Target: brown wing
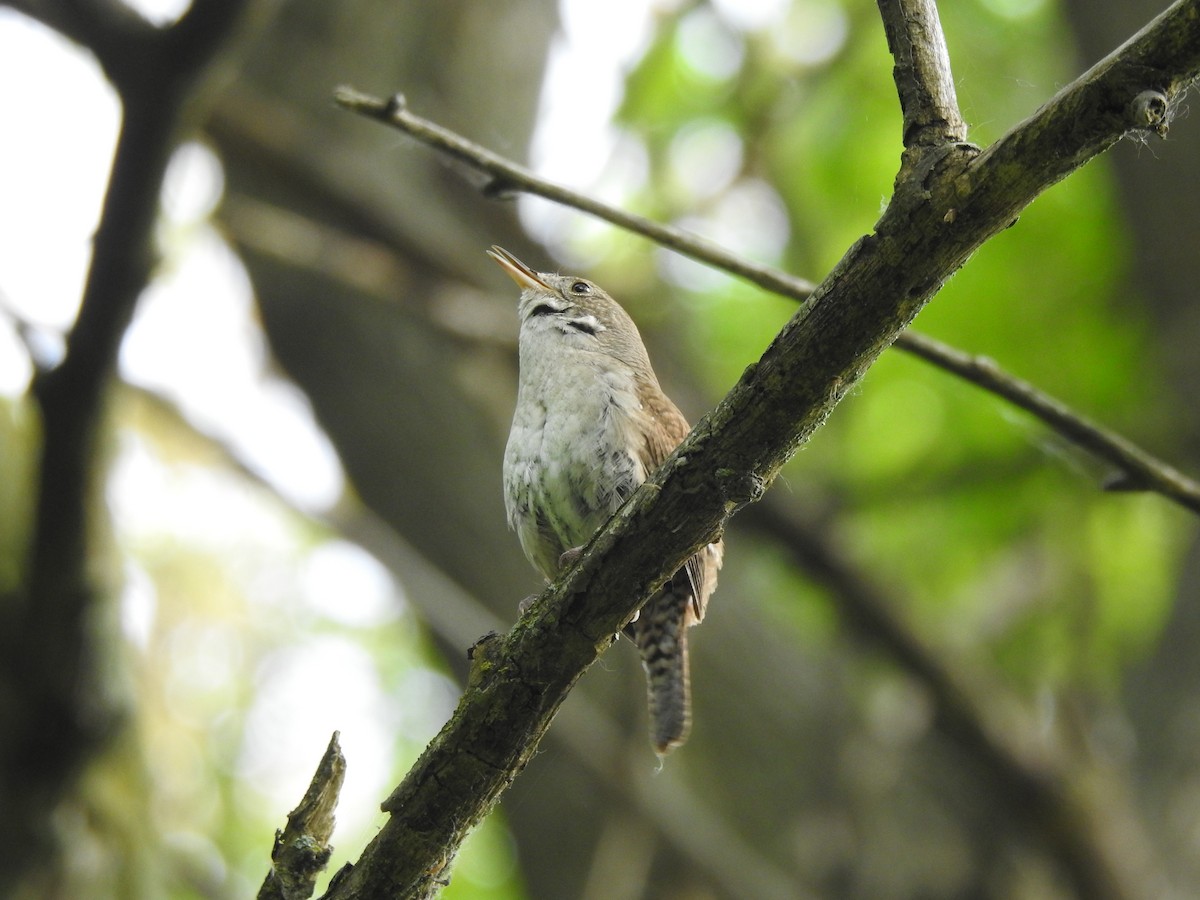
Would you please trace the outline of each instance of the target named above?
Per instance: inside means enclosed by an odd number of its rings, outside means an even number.
[[[644,440],[642,460],[648,474],[656,470],[691,431],[689,424],[673,402],[663,393],[658,385],[649,383],[641,386],[643,409],[651,420],[643,430]],[[686,561],[684,571],[691,583],[692,593],[690,624],[702,621],[708,599],[716,588],[717,572],[721,565],[723,553],[722,541],[709,545]]]
[[[639,397],[644,412],[649,420],[642,429],[644,444],[642,451],[642,461],[648,473],[657,469],[689,433],[690,427],[683,415],[657,384],[648,382],[639,385]]]

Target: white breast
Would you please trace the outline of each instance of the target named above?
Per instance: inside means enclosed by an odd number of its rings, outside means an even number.
[[[585,543],[647,475],[632,449],[642,413],[631,376],[615,367],[611,357],[591,349],[572,347],[559,336],[534,331],[537,322],[527,322],[520,338],[521,371],[518,400],[504,460],[505,497],[510,525],[517,531],[527,557],[548,579],[554,576],[561,553]]]

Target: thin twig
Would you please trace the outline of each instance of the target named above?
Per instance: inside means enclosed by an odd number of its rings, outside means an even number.
[[[541,178],[526,168],[491,151],[438,124],[413,114],[407,109],[404,96],[397,94],[387,101],[344,86],[335,90],[335,99],[341,106],[402,130],[418,140],[492,178],[486,192],[492,195],[520,192],[538,196],[590,214],[624,229],[637,233],[693,259],[706,263],[772,291],[800,300],[806,299],[816,287],[813,283],[741,257],[693,233],[639,216]]]
[[[746,280],[769,291],[802,302],[812,294],[813,284],[769,266],[747,260],[686,231],[657,223],[556,184],[442,126],[409,112],[398,95],[389,102],[343,86],[335,93],[339,105],[388,124],[502,183],[507,190],[537,195],[597,217],[659,243],[689,257]],[[895,346],[999,396],[1028,411],[1078,446],[1119,468],[1124,474],[1123,489],[1150,489],[1194,512],[1200,512],[1200,485],[1121,436],[1094,423],[1051,396],[1008,373],[993,362],[969,355],[909,329],[896,338]],[[943,97],[936,109],[957,115],[957,108],[945,106],[953,101],[951,85],[949,98]]]
[[[1200,513],[1200,484],[1153,456],[1122,436],[1093,422],[1027,382],[1004,371],[989,357],[968,354],[920,334],[909,332],[906,341],[896,343],[903,350],[954,372],[963,378],[1029,412],[1080,447],[1121,470],[1122,480],[1105,483],[1108,490],[1148,490],[1153,491],[1195,513]]]

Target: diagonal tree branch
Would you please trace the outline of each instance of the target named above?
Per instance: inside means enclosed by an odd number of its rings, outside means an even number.
[[[783,506],[768,499],[743,513],[741,524],[784,546],[798,568],[834,594],[836,609],[850,636],[883,652],[898,668],[921,683],[933,701],[939,728],[965,753],[1016,822],[1043,838],[1083,894],[1112,867],[1126,865],[1132,849],[1150,844],[1120,797],[1104,796],[1098,805],[1106,819],[1124,817],[1125,847],[1119,854],[1099,854],[1091,844],[1078,841],[1079,829],[1051,829],[1047,824],[1091,815],[1062,784],[1077,783],[1090,764],[1064,742],[1033,737],[1043,730],[1002,683],[979,684],[980,674],[955,665],[944,651],[923,641],[895,612],[907,606],[892,587],[886,591],[843,555],[824,529],[801,522]],[[623,757],[615,726],[602,711],[576,693],[570,716],[560,715],[548,737],[571,748],[579,763],[626,797],[629,804],[663,836],[734,895],[751,892],[755,897],[796,896],[796,889],[751,847],[745,847],[682,784],[667,791],[674,802],[668,810],[661,795],[652,799],[625,767],[613,763]],[[366,511],[340,507],[323,523],[366,547],[411,587],[410,594],[435,632],[450,646],[468,646],[482,630],[503,630],[506,624],[441,576],[416,574],[429,567]],[[272,486],[238,460],[231,450],[198,431],[168,402],[141,390],[139,394],[206,440],[244,475],[270,490]],[[993,377],[991,361],[942,347],[942,352],[958,355],[965,378]],[[1094,796],[1104,793],[1104,779],[1088,776],[1085,790]],[[674,823],[708,820],[704,828],[677,828]],[[349,239],[331,231],[322,237],[326,243]],[[333,277],[356,278],[356,270],[348,268]],[[439,577],[438,585],[419,586],[423,579]],[[676,817],[674,807],[683,806],[688,813]],[[1002,380],[995,390],[1006,391],[1010,383]],[[1102,441],[1096,452],[1102,456],[1106,446]],[[681,789],[687,796],[674,800]]]
[[[687,857],[698,871],[705,871],[731,895],[749,891],[757,898],[785,897],[802,900],[786,873],[705,805],[704,799],[682,783],[673,784],[664,792],[661,778],[642,777],[624,764],[627,739],[615,721],[594,700],[577,695],[572,698],[573,708],[563,712],[551,737],[570,750],[580,764],[622,798],[642,821],[653,823],[653,832]],[[507,624],[410,545],[372,512],[349,501],[323,513],[300,509],[231,447],[189,420],[174,402],[153,391],[124,382],[121,389],[203,443],[214,457],[300,516],[365,548],[404,583],[407,593],[429,628],[450,646],[467,647],[482,630],[500,631]],[[313,824],[303,817],[290,835],[285,831],[271,854],[289,854],[284,863],[294,871],[300,862],[323,863],[315,852],[330,841],[324,818]],[[322,808],[303,802],[289,816],[289,827],[298,812],[332,814],[338,785],[332,778],[345,763],[332,740],[313,781],[325,788]],[[263,889],[272,891],[275,879],[269,878]]]
[[[922,640],[894,611],[907,607],[893,587],[886,591],[841,554],[824,529],[804,523],[769,498],[745,512],[739,522],[785,547],[798,569],[833,593],[837,612],[851,637],[880,650],[902,671],[919,681],[933,701],[939,728],[963,751],[1016,823],[1042,838],[1075,882],[1086,887],[1122,860],[1111,861],[1078,838],[1078,829],[1051,830],[1046,824],[1088,814],[1068,805],[1073,795],[1060,787],[1069,780],[1075,784],[1090,761],[1078,759],[1062,741],[1032,737],[1044,731],[1003,683],[978,684],[980,674],[955,665],[947,652]],[[578,763],[623,795],[642,820],[655,823],[649,833],[660,835],[688,856],[697,871],[706,871],[732,895],[750,894],[756,897],[796,896],[796,886],[719,821],[682,783],[652,799],[628,767],[613,762],[624,758],[613,721],[577,692],[547,737],[572,749]],[[467,647],[483,630],[503,630],[507,625],[473,598],[464,595],[442,575],[419,574],[430,566],[366,511],[340,507],[322,522],[367,548],[400,577],[431,628],[450,646]],[[170,403],[141,391],[142,395],[208,442],[244,475],[271,490],[271,485],[236,459],[232,451],[194,429]],[[1106,798],[1101,805],[1108,819],[1123,806],[1119,798]],[[961,354],[968,378],[973,364],[988,372],[988,362]],[[327,228],[321,238],[326,246],[351,239]],[[358,270],[348,267],[328,272],[329,277],[355,279]],[[306,267],[318,261],[289,258],[289,264]],[[1101,790],[1098,778],[1086,781],[1093,795]],[[374,286],[381,299],[391,296],[387,285]],[[680,827],[675,823],[705,821],[703,828]],[[1125,832],[1140,832],[1131,815]],[[420,587],[423,580],[435,577],[439,583]],[[254,239],[249,229],[238,240]]]
[[[504,184],[507,191],[518,191],[542,197],[579,210],[646,237],[691,258],[730,273],[774,293],[804,302],[812,293],[813,284],[778,269],[748,260],[685,230],[649,220],[541,178],[529,170],[407,109],[399,96],[387,101],[343,87],[336,92],[337,101],[347,108],[390,125]],[[1125,489],[1154,491],[1192,511],[1200,512],[1200,485],[1120,435],[1089,421],[1065,404],[1009,374],[992,361],[973,356],[912,330],[906,330],[895,339],[895,346],[999,396],[1032,413],[1057,432],[1122,471]],[[1160,120],[1135,119],[1135,123],[1157,129]],[[956,108],[944,112],[957,117]]]
[[[1146,127],[1134,100],[1148,91],[1160,95],[1167,112],[1200,73],[1200,0],[1186,0],[1173,5],[1131,41],[1067,87],[1035,114],[983,153],[956,143],[929,147],[903,180],[872,234],[858,241],[722,402],[594,538],[573,567],[543,593],[510,633],[480,642],[470,686],[452,717],[383,806],[391,815],[356,867],[331,890],[329,897],[433,896],[466,834],[485,815],[527,763],[567,692],[651,593],[696,550],[718,536],[738,508],[759,498],[784,464],[945,281],[984,242],[1007,227],[1038,194],[1135,129]],[[1115,884],[1108,895],[1127,894]]]

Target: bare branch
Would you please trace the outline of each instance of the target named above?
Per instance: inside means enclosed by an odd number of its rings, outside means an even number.
[[[925,688],[935,704],[938,726],[969,755],[1017,820],[1045,837],[1078,885],[1101,877],[1108,863],[1091,859],[1096,850],[1079,841],[1079,829],[1047,829],[1047,822],[1088,815],[1086,810],[1065,809],[1072,796],[1060,787],[1086,764],[1050,739],[1042,744],[1044,756],[1032,761],[1026,748],[1040,743],[1029,736],[1040,730],[1003,683],[979,684],[979,674],[953,665],[943,650],[925,642],[895,613],[909,605],[863,575],[858,565],[846,559],[822,532],[799,521],[771,498],[745,512],[742,523],[785,545],[798,568],[832,591],[837,612],[850,634],[880,650]],[[580,763],[608,783],[701,869],[725,863],[728,870],[713,871],[733,893],[749,890],[747,871],[758,881],[752,892],[757,898],[795,894],[770,887],[787,883],[751,848],[741,846],[736,836],[725,832],[716,843],[708,839],[723,827],[711,819],[704,828],[672,828],[674,822],[712,818],[698,798],[688,795],[677,801],[688,813],[673,819],[660,796],[652,803],[626,768],[612,764],[622,754],[615,727],[602,711],[577,694],[572,699],[571,716],[559,717],[549,735],[574,750]],[[438,585],[409,592],[429,623],[452,646],[468,646],[482,630],[500,631],[506,624],[439,574],[417,574],[430,566],[366,511],[340,507],[324,523],[366,547],[407,583],[437,577]],[[968,380],[982,379],[985,388],[1006,395],[1015,382],[1021,387],[1012,400],[1035,414],[1066,418],[1068,430],[1078,417],[1032,387],[997,371],[989,359],[972,356],[908,331],[910,353],[932,352]],[[238,462],[229,447],[214,444],[243,474],[271,490],[261,476]],[[1123,440],[1102,430],[1096,454],[1107,459],[1108,444]],[[194,429],[169,402],[147,394],[169,414]],[[1120,797],[1104,802],[1104,814],[1112,819]],[[1140,451],[1133,447],[1128,465],[1136,468]],[[335,276],[353,279],[357,270],[349,267]],[[1125,831],[1141,832],[1133,815]],[[326,244],[346,239],[332,234],[323,237]],[[1152,474],[1157,468],[1157,460],[1143,463]],[[1091,790],[1100,790],[1101,781],[1090,778]],[[1184,503],[1197,488],[1184,488]],[[713,855],[717,843],[727,852]],[[684,787],[671,790],[672,799]]]
[[[1200,72],[1200,0],[1188,0],[1172,7],[1126,46],[1063,91],[1042,110],[983,154],[958,144],[944,145],[916,183],[903,181],[873,233],[858,241],[724,400],[590,542],[575,565],[543,593],[508,635],[493,638],[483,647],[473,681],[455,713],[384,805],[392,815],[332,896],[362,898],[380,895],[431,897],[466,834],[487,813],[530,758],[567,692],[651,593],[695,551],[718,536],[737,509],[759,498],[784,464],[945,281],[984,242],[1004,229],[1040,192],[1138,126],[1132,100],[1147,89],[1164,93],[1168,109]],[[395,113],[383,108],[374,114],[389,121]]]
[[[903,113],[903,142],[906,149],[966,141],[967,127],[959,111],[948,53],[935,0],[877,0],[890,49],[895,61],[893,73]]]
[[[908,332],[906,341],[896,343],[902,349],[919,357],[936,361],[938,365],[954,371],[965,379],[1031,413],[1076,444],[1119,469],[1123,478],[1105,485],[1110,490],[1152,490],[1193,512],[1200,513],[1200,484],[1145,451],[1122,436],[1091,421],[1030,384],[1000,369],[990,358],[968,354],[916,333]]]
[[[335,90],[335,99],[341,106],[394,127],[470,167],[491,177],[486,193],[493,196],[516,192],[528,193],[583,211],[624,229],[643,235],[660,244],[699,261],[708,263],[769,290],[799,299],[805,299],[815,289],[812,283],[739,256],[695,234],[639,216],[541,178],[529,170],[429,120],[420,117],[408,111],[403,95],[398,94],[386,101],[344,86]]]

